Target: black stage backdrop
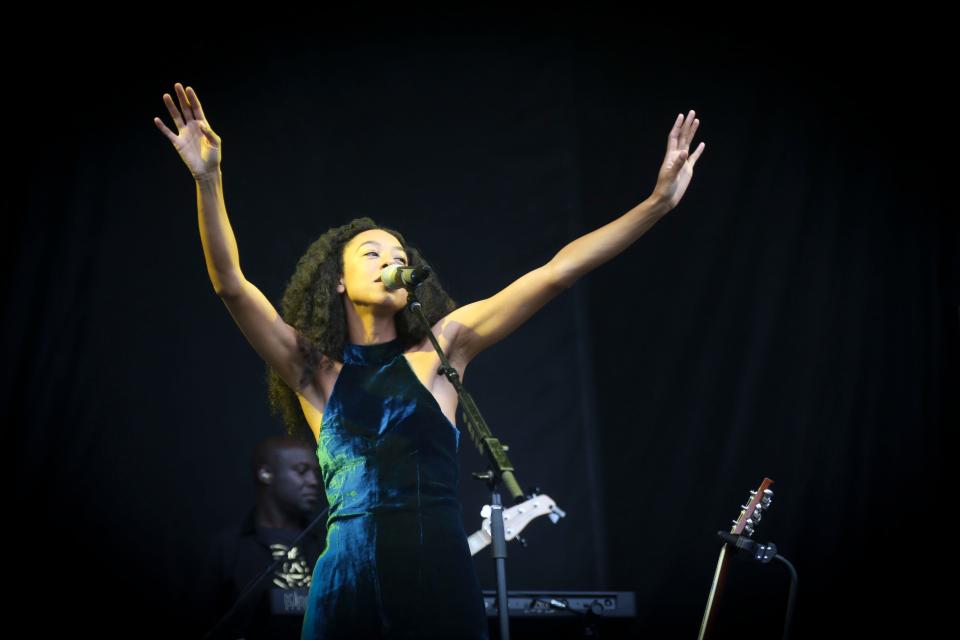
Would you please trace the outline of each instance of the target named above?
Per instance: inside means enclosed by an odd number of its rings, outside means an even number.
[[[165,31],[87,29],[6,55],[19,63],[7,89],[7,156],[20,170],[4,189],[3,411],[16,454],[14,500],[10,509],[13,602],[28,628],[87,630],[101,637],[189,636],[182,628],[186,590],[209,534],[243,517],[253,498],[248,461],[254,443],[283,427],[267,411],[263,365],[213,292],[202,257],[193,180],[151,118],[173,125],[160,97],[178,82],[195,87],[222,142],[225,198],[245,273],[276,305],[300,255],[322,231],[364,214],[399,230],[431,260],[452,296],[461,304],[488,296],[549,259],[566,243],[611,221],[650,194],[676,114],[695,108],[706,149],[684,201],[638,242],[555,299],[518,331],[474,360],[463,379],[495,433],[508,444],[522,487],[538,486],[568,512],[556,526],[541,517],[526,530],[527,548],[511,543],[507,573],[510,589],[636,591],[635,636],[696,638],[719,550],[716,531],[729,528],[749,490],[771,476],[776,499],[755,537],[774,542],[800,573],[793,638],[859,637],[904,626],[922,632],[948,618],[941,585],[956,573],[952,550],[943,546],[946,465],[958,419],[958,277],[956,216],[945,204],[954,141],[943,76],[946,47],[937,27],[902,15],[880,20],[870,28],[817,17],[732,27],[697,16],[508,15],[314,16],[241,30],[179,8]],[[779,638],[789,581],[784,566],[736,563],[721,608],[721,631]],[[465,529],[474,532],[489,494],[470,474],[485,465],[464,433],[460,457]],[[488,548],[474,559],[485,590],[496,586]]]

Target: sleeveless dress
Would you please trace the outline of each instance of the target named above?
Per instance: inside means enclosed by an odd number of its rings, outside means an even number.
[[[442,412],[438,403],[412,371],[398,338],[389,342],[369,345],[345,344],[342,368],[325,407],[317,451],[329,507],[325,548],[315,564],[300,639],[427,638],[488,640],[487,618],[480,586],[462,523],[462,514],[458,497],[460,432]]]

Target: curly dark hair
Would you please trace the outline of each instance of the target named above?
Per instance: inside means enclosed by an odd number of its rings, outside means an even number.
[[[298,261],[295,271],[289,280],[280,304],[280,316],[297,330],[300,353],[304,356],[305,365],[299,384],[300,389],[312,379],[320,362],[332,363],[321,358],[321,353],[340,362],[348,336],[345,308],[336,288],[343,271],[343,248],[354,236],[366,230],[380,229],[396,237],[406,252],[410,266],[429,266],[433,272],[416,290],[423,311],[431,326],[459,306],[444,290],[434,269],[416,248],[409,244],[399,232],[379,225],[370,217],[359,217],[342,226],[331,228],[314,241]],[[289,435],[308,442],[315,441],[294,390],[268,364],[266,377],[271,414],[281,417]],[[427,330],[409,308],[405,308],[394,316],[397,335],[404,349],[420,343],[427,335]]]

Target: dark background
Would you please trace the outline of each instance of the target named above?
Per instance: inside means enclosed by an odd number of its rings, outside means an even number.
[[[526,529],[527,549],[511,542],[507,574],[510,589],[636,591],[636,636],[696,638],[719,551],[716,530],[729,528],[750,490],[770,476],[776,499],[754,537],[776,543],[801,576],[793,638],[935,629],[948,618],[941,583],[957,573],[951,551],[941,547],[948,462],[958,421],[958,274],[956,213],[945,205],[955,142],[946,91],[946,27],[903,13],[842,23],[825,11],[761,22],[740,17],[562,12],[522,15],[352,12],[248,18],[257,28],[232,26],[187,6],[109,29],[101,23],[7,47],[6,152],[18,169],[4,191],[3,418],[15,449],[11,587],[27,627],[82,629],[106,636],[182,635],[186,588],[209,534],[243,517],[253,500],[248,458],[256,441],[283,428],[268,412],[263,365],[214,294],[204,266],[191,176],[151,118],[173,125],[160,97],[178,82],[194,87],[222,144],[225,197],[245,273],[276,305],[300,255],[322,231],[364,214],[398,229],[432,261],[449,292],[461,304],[491,295],[580,236],[611,221],[651,194],[674,117],[695,108],[706,148],[683,202],[635,244],[554,300],[520,329],[473,361],[463,379],[493,430],[509,447],[522,487],[537,485],[568,513],[556,526],[543,517]],[[736,563],[721,605],[722,629],[779,638],[788,585],[784,566]],[[487,490],[469,475],[484,463],[464,433],[460,460],[465,529],[476,530]],[[475,558],[484,589],[496,586],[488,548]]]

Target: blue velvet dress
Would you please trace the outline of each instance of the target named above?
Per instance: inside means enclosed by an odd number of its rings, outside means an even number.
[[[484,602],[463,526],[458,494],[460,434],[410,368],[399,340],[370,345],[346,344],[342,367],[324,411],[317,453],[330,509],[327,522],[326,547],[315,564],[303,623],[302,640],[384,638],[488,639]]]

